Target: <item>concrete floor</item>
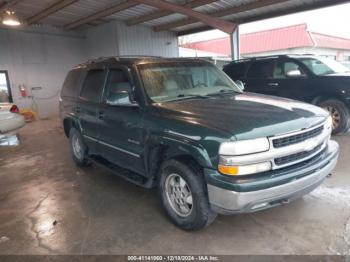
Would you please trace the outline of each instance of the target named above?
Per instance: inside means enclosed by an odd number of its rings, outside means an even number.
[[[147,190],[131,184],[101,168],[95,167],[82,169],[75,166],[70,156],[68,143],[57,120],[47,120],[29,124],[19,132],[23,143],[17,147],[0,149],[0,254],[202,254],[350,254],[350,136],[335,137],[341,145],[341,158],[333,176],[314,192],[307,196],[290,204],[253,214],[230,216],[219,216],[211,226],[200,232],[190,233],[180,230],[167,220],[159,204],[155,190]]]

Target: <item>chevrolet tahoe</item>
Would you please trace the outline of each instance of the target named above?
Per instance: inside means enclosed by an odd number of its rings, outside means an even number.
[[[185,230],[198,230],[210,224],[218,214],[233,214],[253,212],[287,203],[310,192],[320,185],[335,167],[339,152],[338,144],[331,140],[332,120],[328,112],[316,106],[291,100],[245,92],[223,72],[209,62],[199,59],[144,57],[108,57],[89,61],[77,66],[68,73],[60,97],[60,114],[65,134],[69,139],[73,160],[80,166],[88,166],[92,163],[100,164],[127,180],[147,188],[157,187],[161,204],[173,223]]]

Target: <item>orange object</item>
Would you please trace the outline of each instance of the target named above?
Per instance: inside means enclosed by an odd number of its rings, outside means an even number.
[[[24,116],[26,122],[31,122],[35,121],[37,117],[35,112],[31,110],[27,109],[22,109],[21,111],[20,109],[20,114]]]
[[[220,165],[219,164],[218,169],[222,174],[229,175],[237,175],[238,173],[238,167],[236,166],[228,166]]]

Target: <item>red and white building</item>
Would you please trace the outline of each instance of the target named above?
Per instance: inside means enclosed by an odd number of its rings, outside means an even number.
[[[250,57],[271,55],[284,54],[314,54],[329,57],[341,61],[346,60],[350,60],[350,39],[342,38],[309,31],[306,24],[301,24],[292,26],[240,35],[240,57]],[[230,56],[231,50],[229,37],[223,38],[189,43],[182,45],[182,51],[180,48],[180,53],[184,56],[204,56],[201,54],[206,54],[206,56]]]

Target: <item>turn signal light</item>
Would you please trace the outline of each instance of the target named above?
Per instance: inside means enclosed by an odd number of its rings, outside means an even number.
[[[238,167],[236,166],[229,166],[219,165],[218,168],[219,172],[223,173],[221,174],[232,175],[238,175]]]
[[[225,165],[219,164],[218,167],[219,172],[226,175],[237,176],[239,176],[253,174],[264,172],[271,170],[272,167],[270,162],[264,162],[260,163],[247,165]]]

